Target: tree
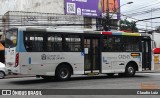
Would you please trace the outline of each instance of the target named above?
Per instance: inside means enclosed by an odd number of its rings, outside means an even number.
[[[160,33],[160,26],[157,26],[155,30],[157,33]]]
[[[129,22],[129,21],[125,19],[126,20],[120,20],[120,30],[122,31],[136,32],[138,32],[138,27],[137,29],[136,24],[134,25],[135,22],[133,21]],[[134,31],[132,31],[132,30],[133,30]]]

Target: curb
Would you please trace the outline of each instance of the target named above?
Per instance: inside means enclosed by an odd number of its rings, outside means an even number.
[[[142,71],[140,72],[136,72],[139,73],[160,73],[160,71]]]

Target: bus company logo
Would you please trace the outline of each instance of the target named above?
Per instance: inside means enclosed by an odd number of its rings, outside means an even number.
[[[103,57],[103,62],[106,63],[107,62],[107,58]]]
[[[118,58],[121,59],[130,59],[130,55],[119,55]]]
[[[2,90],[2,95],[11,95],[11,90]]]
[[[44,54],[42,54],[41,57],[42,60],[46,60],[47,56]]]
[[[42,61],[43,60],[62,60],[66,58],[64,57],[63,57],[59,55],[53,55],[47,54],[49,55],[43,54],[41,56]]]

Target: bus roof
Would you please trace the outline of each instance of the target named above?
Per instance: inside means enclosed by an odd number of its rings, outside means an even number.
[[[83,33],[96,34],[111,35],[116,35],[131,36],[150,36],[150,34],[142,33],[135,33],[120,31],[96,31],[92,29],[79,29],[71,28],[73,29],[69,28],[49,28],[43,27],[45,28],[39,27],[19,27],[18,29],[22,31],[40,31],[44,32],[42,31],[47,32],[56,32],[71,33]]]
[[[79,29],[71,28],[73,29],[69,28],[48,28],[34,27],[19,27],[18,29],[22,31],[40,31],[44,32],[42,31],[47,32],[57,32],[70,33],[90,33],[97,34],[101,34],[101,31],[96,31],[92,29]]]

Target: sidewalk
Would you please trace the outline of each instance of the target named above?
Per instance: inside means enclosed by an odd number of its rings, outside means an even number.
[[[137,70],[137,73],[160,73],[159,69],[158,71],[152,70],[154,71],[147,70],[149,71],[142,71],[138,72]]]

